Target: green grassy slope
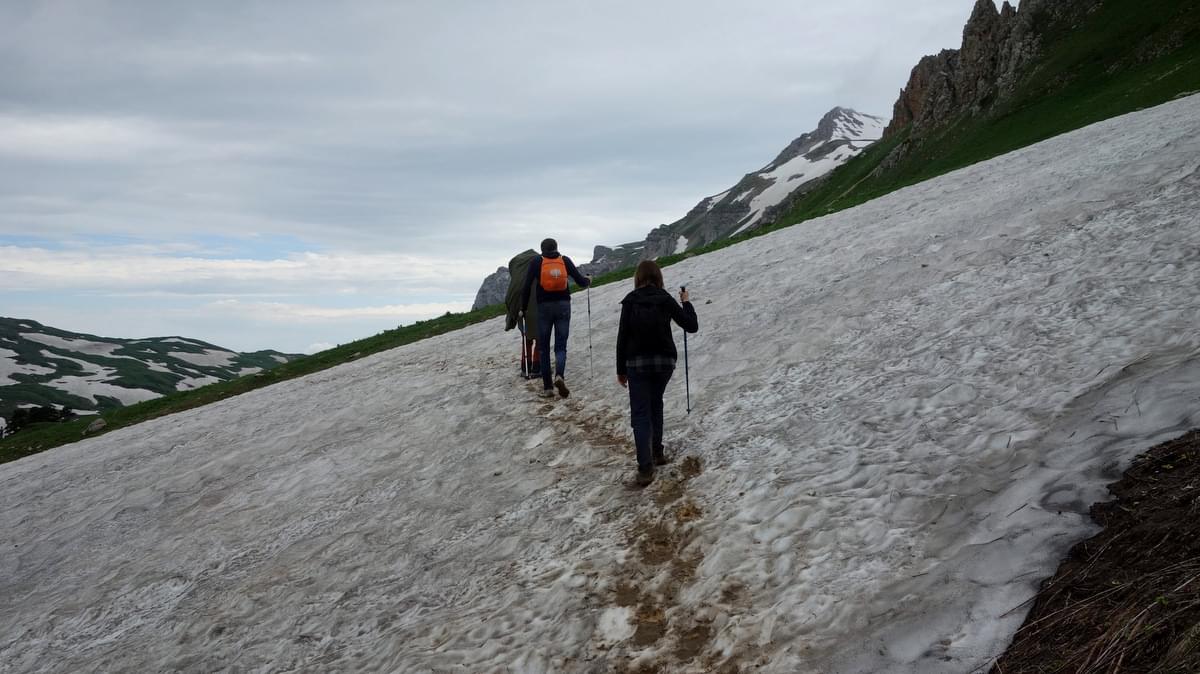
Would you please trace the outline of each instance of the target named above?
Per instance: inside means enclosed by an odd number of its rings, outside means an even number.
[[[1013,97],[990,116],[962,121],[940,132],[890,171],[874,173],[890,150],[907,138],[904,133],[877,144],[833,171],[822,185],[802,199],[775,224],[683,254],[658,258],[664,266],[796,223],[859,204],[895,190],[1104,119],[1156,105],[1188,93],[1200,91],[1200,0],[1106,0],[1099,10],[1088,17],[1079,30],[1067,34],[1046,36],[1047,52]],[[385,332],[281,366],[267,372],[102,413],[109,430],[202,405],[292,377],[302,376],[366,355],[450,331],[504,314],[503,307],[498,305],[462,314],[451,314]],[[0,441],[0,463],[78,439],[90,419],[25,431]],[[597,277],[597,285],[631,278],[632,267]]]
[[[901,137],[890,138],[888,147],[875,146],[831,173],[829,181],[780,219],[775,229],[865,202],[878,196],[1112,117],[1166,102],[1180,95],[1200,91],[1200,0],[1107,0],[1074,32],[1045,36],[1049,47],[1037,66],[1014,94],[989,115],[956,123],[924,142],[893,169],[869,176]]]

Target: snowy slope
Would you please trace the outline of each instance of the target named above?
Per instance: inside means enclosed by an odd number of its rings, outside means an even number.
[[[1021,621],[1026,602],[1069,545],[1092,531],[1084,513],[1122,463],[1143,447],[1200,423],[1200,221],[1200,97],[1195,96],[1074,132],[841,212],[669,267],[668,284],[687,283],[697,303],[702,332],[688,340],[693,413],[685,415],[682,375],[668,392],[668,446],[691,457],[641,493],[622,485],[633,469],[624,393],[613,381],[611,358],[622,285],[591,291],[595,381],[588,379],[587,318],[578,296],[569,367],[573,398],[544,404],[516,377],[518,338],[498,320],[0,466],[0,671],[245,670],[602,672],[655,663],[665,671],[702,672],[725,664],[769,672],[965,672],[988,665]]]

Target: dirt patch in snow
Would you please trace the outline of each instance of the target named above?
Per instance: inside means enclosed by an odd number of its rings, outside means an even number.
[[[654,644],[665,634],[667,627],[667,618],[662,608],[652,603],[645,603],[638,607],[634,619],[636,629],[632,639],[633,644],[640,647],[646,647]]]
[[[1072,548],[1054,576],[1044,583],[1024,624],[1016,634],[1013,643],[992,669],[993,674],[1072,672],[1200,672],[1200,429],[1159,445],[1135,459],[1122,478],[1108,488],[1115,499],[1091,506],[1091,517],[1105,529]]]
[[[684,483],[679,480],[668,479],[660,479],[660,487],[658,492],[655,497],[655,501],[660,505],[667,505],[679,499],[684,494]]]
[[[674,514],[676,523],[681,525],[699,519],[702,515],[702,511],[692,500],[688,499],[674,509]]]
[[[648,565],[659,565],[672,560],[679,545],[679,539],[676,533],[669,528],[663,523],[655,523],[648,526],[635,528],[636,546],[642,562]]]
[[[689,661],[695,658],[708,646],[711,636],[711,626],[707,623],[699,623],[693,627],[682,632],[678,639],[676,647],[673,654],[677,660],[684,662]]]
[[[616,605],[622,607],[628,607],[636,605],[638,601],[638,592],[636,587],[631,584],[626,582],[622,582],[617,585],[615,590],[616,600]]]
[[[682,590],[694,582],[698,568],[704,559],[704,550],[696,542],[694,523],[704,518],[704,511],[687,492],[688,482],[703,471],[701,463],[695,456],[682,457],[677,465],[659,470],[659,477],[645,492],[652,500],[644,501],[626,534],[626,545],[631,554],[616,574],[621,580],[614,584],[610,601],[615,606],[634,609],[629,619],[633,632],[625,644],[617,644],[605,658],[616,664],[615,672],[642,673],[676,671],[687,663],[698,663],[707,671],[737,671],[744,656],[710,652],[714,635],[710,608],[724,603],[718,596],[699,608],[681,606],[679,600]],[[647,658],[644,649],[659,648],[657,655]]]

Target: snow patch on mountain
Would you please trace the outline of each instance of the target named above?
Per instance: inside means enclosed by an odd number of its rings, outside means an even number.
[[[222,381],[217,377],[202,375],[191,377],[186,377],[177,382],[175,386],[178,391],[190,390]]]
[[[214,367],[229,367],[232,363],[237,354],[225,351],[206,350],[198,353],[179,351],[171,351],[168,355],[177,359],[196,365]]]
[[[711,212],[713,207],[727,196],[729,192],[729,189],[716,195],[706,198],[705,205],[706,212]]]
[[[22,383],[18,380],[11,377],[15,374],[23,374],[40,375],[54,373],[53,368],[25,363],[17,363],[15,359],[19,353],[8,349],[0,348],[0,386]]]
[[[45,383],[46,386],[59,390],[89,401],[94,404],[98,402],[96,396],[104,396],[116,399],[124,405],[128,405],[160,397],[160,393],[143,389],[131,388],[108,383],[114,378],[115,372],[112,368],[101,368],[98,372],[88,375],[79,375],[63,376]]]
[[[125,357],[123,356],[114,356],[113,353],[121,344],[98,342],[81,339],[74,339],[66,338],[55,335],[30,332],[32,333],[21,333],[20,338],[49,346],[81,353],[111,357]]]

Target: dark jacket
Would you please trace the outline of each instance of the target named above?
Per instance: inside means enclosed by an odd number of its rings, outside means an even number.
[[[670,322],[674,320],[685,332],[694,333],[698,331],[698,318],[690,301],[681,305],[665,290],[652,286],[643,286],[628,294],[621,302],[622,310],[617,338],[616,356],[617,375],[627,375],[627,364],[632,359],[660,358],[674,361],[678,356],[672,334]]]
[[[539,303],[555,301],[570,300],[569,288],[562,291],[547,291],[542,288],[540,282],[542,262],[542,256],[538,256],[530,260],[523,291],[521,297],[525,300],[522,304],[528,304],[531,288],[536,288],[536,301]],[[586,288],[589,284],[588,280],[578,270],[569,257],[562,256],[569,276],[581,287]],[[544,256],[552,259],[561,256],[557,251]]]

